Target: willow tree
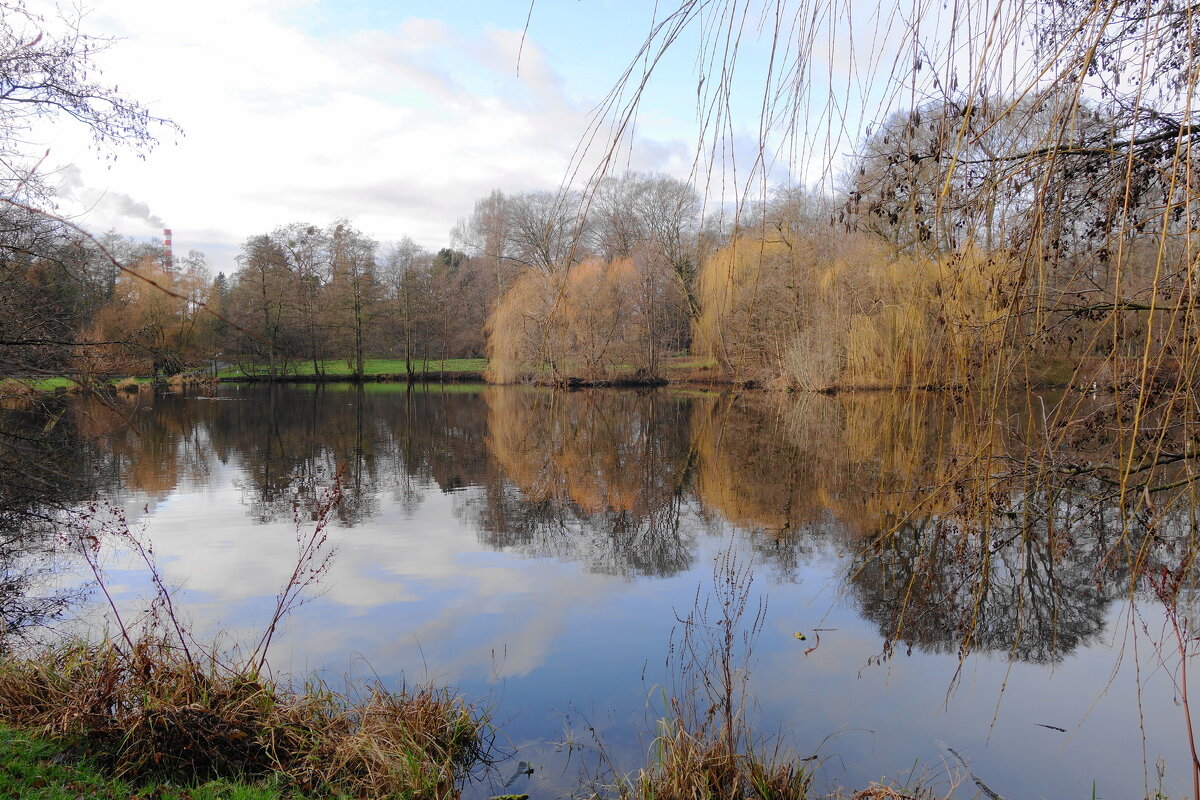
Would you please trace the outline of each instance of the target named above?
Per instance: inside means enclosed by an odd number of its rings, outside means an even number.
[[[652,90],[654,73],[670,50],[696,42],[696,174],[710,201],[741,207],[766,200],[778,175],[840,191],[848,205],[832,222],[873,231],[903,254],[935,265],[977,249],[1015,265],[1015,278],[1005,273],[1001,319],[1003,359],[992,361],[988,385],[1035,380],[1049,342],[1084,337],[1074,354],[1099,357],[1077,361],[1072,382],[1121,389],[1114,401],[1128,447],[1103,473],[1128,497],[1160,487],[1162,475],[1143,455],[1146,446],[1175,451],[1189,435],[1200,345],[1195,279],[1197,214],[1195,90],[1200,69],[1200,24],[1191,6],[1170,0],[1036,0],[1016,6],[992,0],[943,7],[904,0],[883,3],[869,20],[855,19],[852,6],[763,0],[680,0],[663,10],[603,104],[580,149],[578,168],[591,163],[596,183],[629,145],[638,110]],[[758,146],[746,149],[747,120],[752,120]]]
[[[950,4],[886,0],[858,19],[855,4],[761,0],[677,0],[656,8],[656,21],[585,133],[575,168],[596,186],[631,146],[634,124],[668,52],[695,43],[696,179],[710,205],[734,208],[733,245],[716,249],[709,280],[701,278],[700,303],[715,311],[710,331],[701,313],[701,338],[734,358],[755,347],[782,349],[786,327],[808,325],[781,300],[801,280],[844,281],[846,266],[790,258],[786,244],[773,244],[744,210],[766,202],[778,178],[822,190],[841,202],[827,224],[874,237],[882,253],[850,269],[855,279],[890,291],[849,303],[839,337],[847,369],[882,374],[876,367],[896,364],[890,386],[913,394],[933,374],[950,376],[968,429],[1003,429],[1006,435],[964,442],[941,436],[933,454],[944,478],[924,482],[914,474],[903,504],[867,547],[953,552],[968,579],[954,585],[964,618],[980,619],[997,584],[990,568],[1015,541],[1067,564],[1090,546],[1093,555],[1078,572],[1121,573],[1131,597],[1163,601],[1179,650],[1163,660],[1185,674],[1197,633],[1177,603],[1198,593],[1200,447],[1200,187],[1196,93],[1200,79],[1200,13],[1178,0],[987,0]],[[921,616],[922,573],[886,568],[904,600],[894,623]],[[1061,398],[1018,394],[1019,415],[1004,390],[1048,379],[1086,389]],[[1200,761],[1186,701],[1194,796],[1200,799]],[[974,632],[957,646],[961,656],[987,638]],[[930,524],[913,543],[914,522]],[[800,292],[815,308],[816,287]]]
[[[658,261],[636,251],[632,257],[608,261],[589,259],[572,267],[549,274],[534,270],[525,271],[502,298],[488,320],[489,381],[501,383],[529,380],[557,383],[632,379],[642,382],[657,379],[661,354],[672,332],[658,314],[659,309],[677,303],[674,285]]]

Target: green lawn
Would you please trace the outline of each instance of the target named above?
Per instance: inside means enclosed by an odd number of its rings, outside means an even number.
[[[135,785],[109,778],[85,764],[70,764],[72,759],[61,757],[62,747],[5,726],[0,726],[0,797],[27,800],[138,800],[153,798],[157,800],[280,800],[286,796],[296,798],[295,794],[286,794],[273,787],[215,781],[192,787],[182,787],[165,784]]]
[[[38,392],[53,392],[60,389],[72,389],[80,385],[76,380],[68,377],[58,376],[59,377],[36,378],[7,379],[21,384],[29,389]],[[150,379],[143,377],[132,377],[124,380],[132,380],[139,384],[150,383]],[[112,378],[107,381],[109,385],[116,385],[121,379]]]
[[[664,359],[664,367],[666,371],[679,370],[693,370],[716,369],[719,363],[713,358],[701,356],[675,356]]]
[[[484,383],[464,381],[443,382],[415,382],[411,384],[405,381],[399,382],[369,382],[357,385],[347,382],[308,383],[304,382],[288,383],[292,387],[298,389],[309,389],[330,392],[353,392],[362,391],[367,394],[398,394],[411,392],[437,394],[477,394],[485,390],[488,385]]]
[[[454,373],[463,372],[482,372],[487,366],[487,359],[444,359],[413,360],[413,373],[440,372]],[[408,372],[405,359],[367,359],[365,363],[365,376],[389,375],[403,376]],[[217,377],[226,378],[265,375],[267,371],[264,365],[247,365],[228,368],[219,372]],[[355,373],[345,360],[329,360],[321,362],[322,372],[328,376],[351,376]],[[314,376],[312,362],[295,362],[290,364],[286,375],[293,377]]]
[[[50,392],[60,389],[70,389],[77,385],[75,381],[66,377],[50,377],[52,378],[33,379],[21,381],[29,387],[37,391]]]

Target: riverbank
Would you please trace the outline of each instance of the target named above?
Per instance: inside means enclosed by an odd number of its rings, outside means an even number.
[[[765,376],[735,374],[722,369],[715,359],[685,355],[663,358],[658,370],[651,375],[631,368],[617,370],[598,376],[544,374],[524,382],[568,390],[590,388],[649,388],[667,386],[754,390],[771,389],[822,394],[892,391],[897,387],[890,383],[834,383],[816,388],[802,389]],[[366,359],[362,375],[358,375],[343,361],[324,361],[315,369],[311,362],[295,363],[273,370],[262,364],[245,364],[227,367],[217,372],[216,377],[223,382],[246,383],[332,383],[336,382],[435,383],[487,383],[488,360],[484,359],[455,359],[415,361],[410,365],[402,359],[376,359]],[[1079,364],[1066,359],[1046,358],[1014,380],[1012,389],[1058,390],[1076,384],[1089,387],[1097,381],[1096,375],[1105,366],[1096,359],[1085,359]],[[923,391],[958,391],[965,387],[955,385],[919,384],[902,388]]]
[[[221,382],[244,383],[336,383],[352,382],[439,383],[485,383],[488,363],[486,359],[454,359],[415,361],[410,365],[402,359],[366,359],[362,374],[358,375],[343,361],[324,361],[316,368],[310,363],[295,363],[274,370],[262,364],[245,364],[227,367],[217,372],[216,376]],[[610,387],[615,388],[653,387],[671,385],[712,386],[754,388],[755,382],[722,375],[714,360],[687,356],[665,358],[659,374],[647,375],[631,369],[596,378],[573,376],[546,377],[531,383],[567,389]]]
[[[0,661],[0,742],[6,766],[0,781],[0,797],[79,797],[77,786],[98,788],[99,795],[126,798],[162,787],[198,787],[178,797],[246,797],[375,797],[452,798],[468,774],[491,761],[493,735],[486,710],[438,687],[387,689],[371,684],[340,691],[313,679],[293,686],[266,676],[259,661],[234,662],[213,653],[159,639],[122,637],[121,641],[70,641]],[[23,790],[30,782],[34,788],[56,786],[64,793],[31,795]],[[134,785],[138,793],[119,793]]]
[[[361,376],[344,360],[328,360],[319,362],[315,365],[311,362],[296,362],[274,367],[259,363],[247,363],[228,366],[216,372],[216,377],[223,382],[298,382],[302,383],[359,381],[370,382],[481,382],[487,366],[486,359],[436,359],[407,361],[403,359],[370,358],[365,360]]]
[[[315,366],[310,362],[294,362],[273,368],[259,363],[227,365],[217,371],[172,376],[159,385],[176,386],[215,381],[231,383],[487,383],[488,359],[467,359],[413,360],[374,358],[365,360],[361,376],[343,360],[326,360]],[[803,390],[761,377],[737,375],[724,371],[714,359],[682,355],[662,359],[660,371],[650,375],[630,369],[592,378],[575,375],[543,376],[528,383],[569,390],[592,388],[650,388],[666,386],[730,389],[800,391],[819,394],[894,391],[894,384],[836,384]],[[1053,390],[1075,385],[1088,388],[1099,384],[1110,390],[1116,383],[1100,359],[1085,359],[1078,365],[1063,359],[1045,359],[1035,372],[1028,372],[1012,385],[1014,389]],[[78,391],[85,387],[78,381],[66,376],[49,378],[7,379],[0,383],[0,400],[48,393]],[[119,391],[133,392],[155,384],[150,378],[133,376],[120,379],[112,376],[103,382]],[[928,384],[907,386],[902,388],[930,392],[962,390],[961,386]]]
[[[74,756],[68,747],[35,734],[0,724],[0,796],[33,800],[128,800],[146,798],[162,800],[282,800],[289,797],[293,800],[308,800],[301,795],[287,794],[284,788],[263,783],[258,785],[224,780],[212,780],[185,787],[159,781],[133,783],[110,776]]]

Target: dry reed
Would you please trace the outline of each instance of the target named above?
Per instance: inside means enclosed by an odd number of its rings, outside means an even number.
[[[381,797],[443,798],[454,796],[463,777],[477,764],[487,759],[488,729],[485,715],[447,691],[425,687],[395,692],[371,685],[355,693],[340,693],[319,682],[294,689],[275,682],[249,666],[231,667],[212,655],[200,663],[163,639],[136,639],[130,652],[116,642],[69,642],[0,663],[0,720],[67,742],[119,777],[194,780],[219,777],[252,778],[274,775],[305,792]]]

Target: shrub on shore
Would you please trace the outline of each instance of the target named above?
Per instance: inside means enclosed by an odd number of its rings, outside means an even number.
[[[9,408],[19,407],[38,397],[40,393],[26,383],[15,379],[5,379],[0,382],[0,407]]]
[[[180,373],[169,376],[166,382],[169,387],[177,389],[187,386],[215,386],[219,381],[213,376],[206,374],[192,372],[194,373]]]

